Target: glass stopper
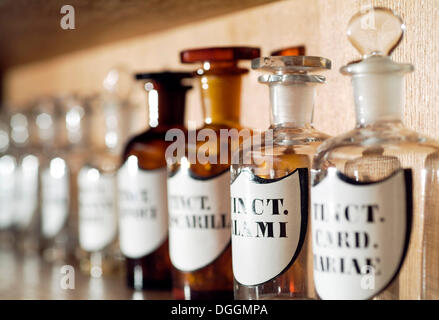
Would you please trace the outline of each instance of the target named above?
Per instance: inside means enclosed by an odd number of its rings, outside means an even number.
[[[276,50],[273,51],[269,54],[272,56],[304,56],[306,51],[305,46],[295,46],[293,47],[289,47]]]
[[[364,58],[374,55],[382,55],[387,56],[391,54],[393,50],[397,47],[402,39],[405,30],[405,26],[401,18],[388,8],[373,7],[362,10],[352,17],[348,25],[347,35],[350,42],[359,52]]]
[[[181,62],[184,63],[207,62],[208,61],[212,62],[229,61],[246,60],[250,60],[256,58],[260,56],[260,49],[253,47],[213,47],[209,48],[202,48],[185,50],[180,53]]]
[[[252,60],[252,69],[257,69],[268,72],[275,73],[302,73],[313,72],[323,70],[331,69],[331,61],[325,58],[314,56],[272,56],[270,57],[265,57],[257,58]]]

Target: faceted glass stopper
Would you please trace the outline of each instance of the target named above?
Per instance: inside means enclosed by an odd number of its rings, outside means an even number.
[[[271,52],[270,55],[273,56],[304,56],[305,54],[305,46],[297,46],[293,47],[290,47],[284,48],[277,50]]]
[[[253,47],[213,47],[209,48],[202,48],[185,50],[180,53],[181,62],[184,63],[207,62],[207,61],[212,62],[239,61],[237,60],[250,60],[256,58],[260,56],[260,49]]]
[[[257,69],[268,72],[275,73],[302,73],[313,72],[327,69],[331,69],[331,60],[321,57],[313,56],[273,56],[269,57],[256,58],[252,60],[252,69]]]
[[[387,56],[391,54],[393,50],[397,47],[402,39],[405,30],[405,26],[401,18],[395,14],[392,10],[385,8],[379,8],[375,7],[360,11],[359,13],[352,17],[349,23],[347,32],[348,38],[351,43],[359,52],[363,57],[363,58],[374,55],[383,55]]]

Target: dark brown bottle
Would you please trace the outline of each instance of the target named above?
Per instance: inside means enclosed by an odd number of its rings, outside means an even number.
[[[148,96],[149,118],[149,129],[131,139],[126,146],[123,156],[123,164],[118,172],[119,216],[120,222],[120,248],[126,259],[127,279],[128,286],[138,289],[171,289],[171,264],[168,251],[168,230],[167,189],[166,185],[167,175],[165,152],[170,142],[165,141],[165,135],[169,129],[179,129],[185,132],[184,125],[185,99],[187,90],[192,88],[181,83],[183,79],[192,77],[191,73],[169,72],[158,73],[142,73],[136,74],[136,79],[143,82],[143,87],[146,91]]]
[[[178,299],[212,300],[233,299],[233,280],[230,239],[230,161],[233,150],[237,148],[242,136],[232,134],[228,139],[220,140],[221,131],[230,134],[232,129],[236,133],[242,129],[239,123],[240,109],[241,77],[249,70],[238,67],[238,61],[257,57],[261,54],[258,48],[240,47],[230,47],[226,48],[212,48],[188,50],[181,52],[181,62],[186,63],[202,63],[203,67],[196,72],[200,87],[204,116],[204,125],[199,129],[189,131],[185,147],[186,155],[168,160],[170,175],[168,179],[170,255],[174,267],[173,282],[173,295]],[[208,157],[201,160],[200,155]]]

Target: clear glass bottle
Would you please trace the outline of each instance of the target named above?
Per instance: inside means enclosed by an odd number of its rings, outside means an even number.
[[[325,58],[301,56],[271,56],[252,60],[252,68],[272,73],[259,76],[259,82],[269,85],[271,109],[271,127],[259,137],[255,136],[243,143],[235,155],[231,170],[232,247],[235,299],[310,299],[314,297],[311,245],[308,231],[309,203],[309,171],[316,149],[328,136],[315,129],[312,124],[315,92],[316,85],[325,82],[325,77],[309,73],[331,68],[331,62]]]
[[[70,227],[71,212],[70,207],[70,187],[71,181],[69,164],[68,163],[66,149],[66,138],[64,120],[65,115],[59,105],[55,98],[47,98],[39,101],[34,109],[34,121],[39,142],[39,150],[41,163],[40,168],[41,203],[40,207],[41,213],[41,234],[42,242],[41,246],[43,258],[47,261],[52,262],[66,262],[72,258],[73,252],[72,244],[74,236]]]
[[[171,289],[171,272],[172,266],[169,258],[167,192],[167,172],[165,156],[165,152],[170,142],[164,140],[169,129],[177,129],[184,130],[185,103],[186,91],[192,87],[182,84],[183,79],[192,77],[190,73],[168,72],[136,73],[136,79],[142,83],[143,91],[148,95],[149,123],[149,129],[129,140],[125,148],[123,156],[123,164],[118,172],[119,212],[119,233],[121,250],[126,259],[126,272],[128,286],[137,289]]]
[[[104,275],[118,274],[122,271],[123,259],[119,249],[118,238],[117,169],[119,169],[123,145],[127,138],[127,115],[124,109],[127,104],[126,96],[119,95],[118,87],[126,84],[120,82],[121,74],[119,70],[114,69],[109,72],[104,81],[105,92],[95,101],[98,105],[93,107],[102,113],[104,147],[89,150],[89,156],[84,165],[80,170],[78,176],[79,222],[79,243],[82,253],[80,260],[80,269],[95,278]]]
[[[95,132],[92,120],[93,114],[91,109],[94,104],[99,102],[97,94],[85,97],[80,97],[74,94],[63,96],[59,98],[62,117],[59,120],[63,139],[66,143],[63,148],[66,155],[66,159],[69,170],[69,216],[67,225],[69,232],[68,257],[72,256],[76,258],[81,255],[81,251],[79,247],[79,241],[78,237],[79,233],[79,206],[78,175],[80,170],[85,164],[90,157],[89,154],[90,150],[94,150],[90,135]]]
[[[15,180],[16,160],[12,153],[11,155],[10,128],[8,122],[7,116],[3,111],[0,117],[0,248],[11,248],[14,242],[14,238],[12,230],[14,215],[14,205],[15,201],[14,197],[15,187]]]
[[[14,221],[14,227],[16,235],[16,244],[20,252],[27,254],[32,254],[38,252],[40,245],[40,226],[39,203],[39,170],[40,162],[36,145],[36,134],[30,132],[31,128],[31,115],[29,111],[20,111],[11,115],[10,120],[12,146],[11,151],[16,160],[15,181]]]
[[[175,159],[167,158],[169,166],[168,191],[169,207],[169,232],[170,256],[174,267],[173,282],[173,292],[176,299],[233,299],[233,280],[230,241],[230,196],[229,189],[231,151],[236,150],[239,137],[232,136],[224,141],[219,140],[220,132],[237,133],[241,127],[239,123],[240,109],[241,78],[248,70],[238,67],[238,60],[251,59],[259,56],[259,49],[246,47],[225,47],[188,50],[181,52],[181,62],[186,63],[203,63],[203,68],[197,71],[197,79],[200,86],[205,123],[201,128],[189,131],[183,150],[185,154]]]
[[[356,114],[356,126],[353,130],[324,142],[320,147],[315,157],[312,191],[312,225],[314,264],[314,276],[317,294],[323,299],[418,299],[432,293],[424,292],[433,278],[431,269],[436,269],[437,280],[437,262],[428,261],[430,268],[423,265],[427,256],[435,256],[428,249],[438,250],[437,242],[432,244],[434,237],[428,237],[424,230],[432,228],[437,230],[437,206],[430,203],[432,190],[437,187],[432,159],[438,151],[439,145],[434,141],[404,127],[402,120],[404,74],[413,71],[413,65],[394,63],[388,55],[401,41],[405,27],[401,19],[388,9],[375,8],[362,11],[351,19],[348,29],[349,40],[364,58],[360,62],[352,63],[342,68],[341,73],[352,76]],[[436,225],[425,225],[435,219]],[[429,184],[425,178],[430,177]]]

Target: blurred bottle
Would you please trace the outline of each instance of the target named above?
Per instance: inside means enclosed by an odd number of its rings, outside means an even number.
[[[116,173],[120,165],[122,149],[127,138],[127,122],[128,116],[125,109],[128,94],[123,93],[119,87],[129,87],[125,80],[129,81],[122,70],[113,69],[108,74],[104,81],[105,92],[96,100],[93,106],[101,114],[101,118],[105,122],[101,125],[104,129],[104,146],[95,150],[89,150],[89,156],[85,164],[80,170],[78,175],[79,207],[79,243],[83,253],[81,259],[81,270],[89,274],[93,277],[99,277],[103,275],[120,273],[123,259],[118,246],[117,235],[118,208],[117,199],[117,180]]]
[[[136,78],[142,85],[143,95],[147,94],[148,100],[149,122],[150,128],[130,140],[126,146],[123,157],[124,163],[118,172],[118,182],[120,217],[119,223],[120,227],[119,233],[121,250],[126,259],[127,285],[136,289],[171,289],[171,265],[168,249],[168,235],[167,178],[165,152],[170,143],[164,139],[170,129],[178,129],[184,131],[184,118],[186,93],[190,87],[181,82],[186,78],[191,78],[191,73],[171,72],[159,72],[157,73],[136,73]]]
[[[44,259],[51,262],[60,261],[65,261],[71,256],[72,250],[72,234],[70,226],[71,215],[70,204],[70,170],[67,159],[66,144],[65,126],[63,124],[64,112],[59,107],[56,100],[52,98],[47,98],[39,101],[34,109],[34,121],[39,143],[39,151],[41,164],[40,168],[41,202],[41,223],[42,251]]]
[[[13,245],[14,237],[11,229],[13,224],[14,204],[15,172],[16,168],[16,159],[11,153],[10,143],[9,126],[7,116],[4,112],[0,116],[0,248],[9,248]]]
[[[62,128],[61,132],[65,137],[66,144],[65,149],[70,176],[69,195],[70,200],[69,205],[70,214],[68,224],[70,232],[70,239],[68,248],[70,253],[78,254],[79,250],[78,237],[79,203],[78,198],[78,175],[80,170],[88,159],[91,146],[91,133],[90,129],[92,125],[92,118],[91,105],[97,96],[83,97],[79,97],[76,95],[67,95],[62,98],[61,103],[62,116],[60,120]]]
[[[11,115],[10,120],[11,133],[10,133],[12,145],[11,150],[16,159],[14,205],[14,228],[16,232],[17,239],[16,244],[19,250],[25,253],[34,253],[38,251],[39,247],[39,230],[40,223],[38,198],[39,186],[39,168],[40,162],[38,158],[35,142],[29,138],[35,134],[30,132],[30,120],[31,116],[29,111],[21,111]]]

